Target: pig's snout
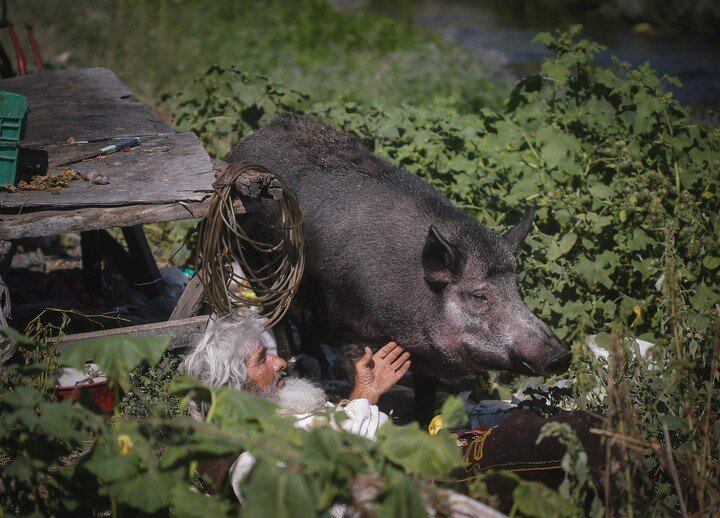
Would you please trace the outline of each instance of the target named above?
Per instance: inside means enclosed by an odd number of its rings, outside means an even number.
[[[569,368],[572,358],[572,353],[570,349],[560,342],[557,338],[552,335],[545,335],[544,339],[539,342],[531,340],[524,342],[519,355],[514,355],[515,364],[520,363],[519,371],[532,375],[542,375],[544,376],[563,373]]]

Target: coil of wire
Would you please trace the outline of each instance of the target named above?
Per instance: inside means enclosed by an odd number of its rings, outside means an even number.
[[[255,164],[231,164],[218,174],[208,209],[199,226],[197,249],[199,266],[198,275],[203,287],[206,300],[218,315],[236,314],[249,306],[257,307],[266,327],[271,328],[280,321],[287,312],[300,283],[304,268],[304,255],[302,225],[302,214],[297,198],[291,189],[275,174],[263,167]],[[279,185],[281,195],[277,197],[278,209],[274,224],[276,240],[272,242],[264,242],[250,235],[238,217],[234,203],[241,197],[237,182],[249,177],[273,178],[272,185]],[[233,264],[239,265],[240,271],[233,268]]]

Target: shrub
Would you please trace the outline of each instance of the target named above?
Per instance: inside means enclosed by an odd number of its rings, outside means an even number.
[[[577,40],[578,26],[563,34],[538,36],[556,55],[543,63],[540,75],[531,75],[519,81],[500,112],[482,108],[478,114],[459,114],[451,108],[403,106],[392,108],[345,103],[312,104],[306,95],[271,84],[265,77],[214,67],[189,91],[166,99],[181,129],[195,131],[217,157],[280,110],[303,109],[359,136],[370,148],[426,180],[483,223],[498,230],[511,226],[528,207],[537,210],[536,231],[531,234],[529,253],[524,259],[523,284],[530,307],[552,323],[561,338],[571,340],[589,331],[609,331],[612,322],[625,322],[638,336],[661,342],[665,333],[662,291],[665,239],[669,232],[675,232],[682,298],[689,303],[684,312],[696,341],[708,334],[713,304],[719,299],[720,236],[720,157],[718,133],[692,123],[679,103],[661,88],[663,82],[677,82],[671,77],[658,78],[648,65],[635,69],[620,61],[611,67],[597,66],[594,59],[603,47],[586,40]]]
[[[683,503],[696,511],[717,503],[713,496],[718,472],[717,443],[720,436],[712,418],[720,409],[718,394],[717,346],[710,346],[720,298],[720,133],[694,123],[663,85],[678,82],[672,77],[658,77],[648,64],[635,69],[617,60],[610,66],[599,66],[595,59],[602,46],[579,38],[579,26],[567,32],[537,36],[555,54],[544,62],[540,73],[520,80],[500,110],[481,109],[464,115],[447,106],[370,106],[357,103],[313,103],[311,98],[281,89],[263,78],[229,71],[256,86],[251,101],[216,94],[221,88],[243,90],[246,85],[224,79],[218,68],[200,82],[214,85],[198,97],[168,97],[181,128],[197,132],[208,146],[220,154],[280,111],[299,108],[354,133],[376,152],[423,178],[484,224],[501,231],[515,223],[526,208],[537,210],[536,226],[521,262],[521,284],[529,307],[551,323],[560,337],[576,344],[576,361],[571,371],[573,398],[568,405],[608,414],[606,432],[627,456],[613,462],[614,475],[606,483],[610,509],[681,510],[677,487],[685,487]],[[588,332],[598,333],[598,344],[612,350],[610,365],[591,359],[582,345]],[[651,361],[639,360],[631,343],[620,339],[628,333],[657,343]],[[674,469],[664,448],[674,446],[687,453],[675,454]],[[208,114],[225,117],[228,126],[220,129]],[[682,479],[672,482],[673,468]]]

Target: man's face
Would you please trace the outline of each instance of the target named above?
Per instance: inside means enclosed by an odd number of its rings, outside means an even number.
[[[248,380],[258,387],[263,388],[269,388],[273,383],[278,388],[282,388],[285,386],[284,371],[286,367],[286,363],[282,358],[268,353],[266,347],[262,345],[258,345],[249,356],[246,361],[247,366]]]

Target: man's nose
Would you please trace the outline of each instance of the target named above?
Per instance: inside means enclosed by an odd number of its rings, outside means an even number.
[[[281,358],[277,356],[273,356],[273,367],[276,372],[284,371],[287,365],[286,361]]]

